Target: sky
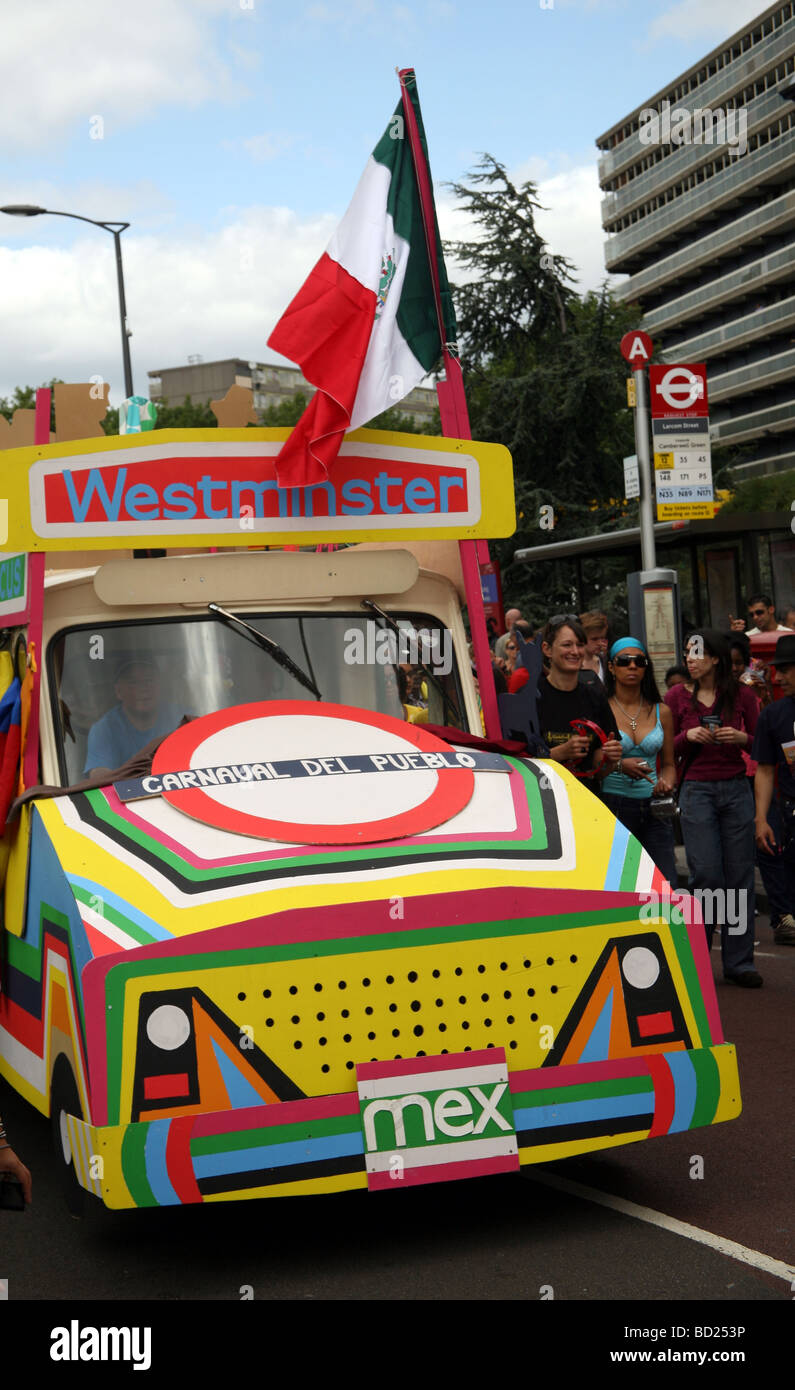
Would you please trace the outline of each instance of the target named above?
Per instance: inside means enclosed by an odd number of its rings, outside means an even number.
[[[396,66],[416,68],[442,237],[465,238],[472,232],[447,185],[464,179],[484,151],[498,158],[515,181],[533,180],[543,206],[536,223],[550,250],[574,262],[579,290],[598,288],[605,278],[595,138],[765,8],[754,0],[441,0],[138,0],[128,7],[113,0],[39,0],[28,6],[2,5],[3,81],[0,96],[0,206],[23,203],[98,220],[130,223],[121,238],[135,391],[148,396],[148,372],[184,364],[189,357],[281,361],[265,344],[274,324],[324,249],[399,98]],[[107,231],[61,216],[0,217],[0,397],[56,377],[74,383],[100,376],[110,384],[112,404],[124,396],[113,238]]]

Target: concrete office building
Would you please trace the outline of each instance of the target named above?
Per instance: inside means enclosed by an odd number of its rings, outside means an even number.
[[[619,299],[640,305],[639,325],[649,332],[666,361],[707,363],[712,443],[717,467],[725,446],[744,446],[746,457],[735,473],[738,478],[795,467],[795,10],[793,2],[772,6],[598,138],[603,227],[608,235],[604,256],[608,272],[629,274],[616,290]]]
[[[301,392],[309,401],[315,389],[296,367],[254,363],[238,359],[205,362],[193,357],[185,366],[165,368],[149,372],[149,396],[171,406],[181,405],[188,395],[195,404],[206,404],[223,396],[231,386],[238,385],[252,389],[255,410],[260,412],[272,405],[279,405]],[[394,403],[401,413],[411,417],[417,425],[430,430],[433,426],[434,415],[437,408],[436,389],[421,386],[413,389],[403,400]]]

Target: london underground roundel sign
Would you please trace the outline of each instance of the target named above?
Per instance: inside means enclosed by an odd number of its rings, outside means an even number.
[[[672,415],[704,416],[708,415],[706,372],[705,364],[679,364],[668,366],[658,364],[650,368],[651,413],[653,417]]]
[[[238,706],[201,717],[173,731],[156,750],[146,792],[159,794],[182,813],[219,829],[252,837],[299,844],[347,844],[370,843],[416,835],[443,824],[464,809],[474,792],[473,759],[423,730],[391,716],[324,702],[272,701]]]

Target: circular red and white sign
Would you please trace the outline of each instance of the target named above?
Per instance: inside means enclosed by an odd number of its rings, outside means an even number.
[[[162,797],[181,812],[208,825],[247,836],[299,844],[345,844],[368,843],[416,835],[445,823],[466,807],[474,791],[474,776],[467,763],[472,761],[426,731],[391,716],[324,702],[274,701],[243,705],[204,716],[178,728],[157,749],[152,766],[153,778],[163,779]],[[202,769],[200,786],[176,786],[168,775]],[[433,768],[434,760],[417,754],[461,759],[458,767]]]
[[[627,333],[621,338],[620,349],[623,356],[630,364],[635,369],[641,368],[649,362],[653,351],[653,345],[650,337],[644,330],[636,330]]]
[[[671,410],[687,411],[705,396],[705,384],[702,376],[692,371],[688,366],[678,365],[667,370],[653,388]]]

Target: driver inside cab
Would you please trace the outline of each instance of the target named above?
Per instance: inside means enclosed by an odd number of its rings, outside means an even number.
[[[114,690],[118,703],[111,707],[89,730],[87,742],[85,774],[119,768],[155,738],[162,737],[173,730],[181,721],[182,715],[177,706],[162,701],[160,670],[155,660],[145,655],[133,655],[125,658],[118,664],[114,684]]]

